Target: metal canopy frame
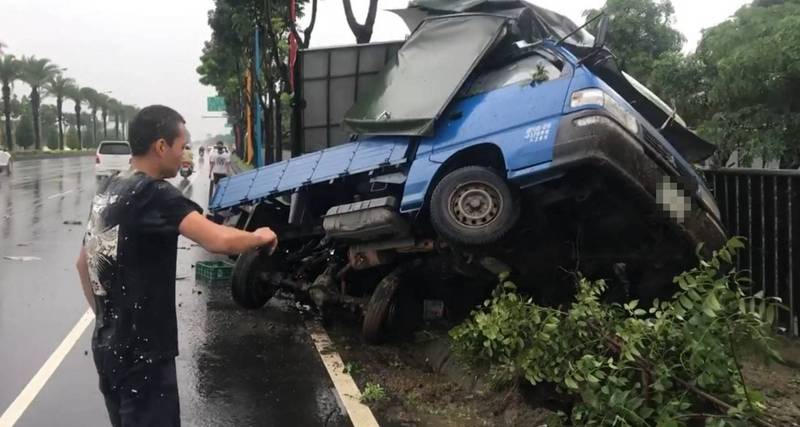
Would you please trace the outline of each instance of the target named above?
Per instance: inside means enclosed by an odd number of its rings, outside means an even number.
[[[402,45],[404,41],[390,41],[386,42],[300,50],[298,56],[295,79],[298,83],[295,98],[292,132],[292,155],[294,156],[336,146],[349,141],[348,135],[343,131],[342,122],[345,113],[356,101],[373,78],[379,74],[383,67]],[[351,68],[343,72],[333,69],[334,64],[338,65],[349,56],[354,58]],[[334,99],[335,91],[352,88],[352,97]],[[318,66],[310,72],[306,67]]]

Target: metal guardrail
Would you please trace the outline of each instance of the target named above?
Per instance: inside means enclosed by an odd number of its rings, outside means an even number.
[[[703,171],[710,189],[717,199],[724,223],[730,235],[748,238],[746,250],[737,257],[737,269],[750,271],[753,282],[753,292],[764,291],[765,295],[779,297],[788,308],[789,312],[781,310],[778,317],[779,325],[785,332],[794,336],[800,336],[800,260],[796,259],[800,252],[800,171],[747,169],[717,169]]]

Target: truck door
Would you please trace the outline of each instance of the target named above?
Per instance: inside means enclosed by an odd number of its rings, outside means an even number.
[[[493,67],[484,67],[476,71],[474,78],[462,89],[459,99],[450,106],[438,124],[436,136],[420,147],[419,155],[427,148],[431,151],[431,161],[442,162],[461,149],[480,143],[492,143],[500,146],[509,172],[552,161],[552,149],[567,95],[573,68],[557,56],[545,50],[537,50],[524,57]]]

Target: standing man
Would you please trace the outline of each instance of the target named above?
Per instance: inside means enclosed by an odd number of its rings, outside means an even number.
[[[178,234],[184,235],[214,253],[236,254],[262,247],[272,251],[277,243],[277,236],[268,228],[261,228],[250,233],[212,223],[201,215],[202,209],[163,179],[177,176],[187,139],[184,119],[175,111],[165,106],[155,105],[142,109],[130,123],[129,140],[132,152],[132,166],[130,171],[110,178],[99,190],[93,201],[87,229],[77,265],[85,297],[97,316],[91,345],[103,395],[112,426],[180,426],[180,420],[175,358],[178,354],[178,344],[175,293],[177,246]]]
[[[215,151],[210,154],[210,162],[209,177],[211,181],[209,199],[213,196],[214,191],[219,181],[223,178],[231,174],[231,162],[230,153],[227,151],[223,141],[217,141]]]
[[[11,172],[11,154],[4,149],[5,148],[0,148],[0,173],[6,172],[5,173],[10,176]]]

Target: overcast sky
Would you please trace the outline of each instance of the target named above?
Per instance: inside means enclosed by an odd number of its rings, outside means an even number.
[[[223,119],[202,117],[218,114],[205,112],[206,97],[214,94],[214,90],[199,83],[196,70],[204,41],[211,38],[206,16],[213,7],[213,0],[143,0],[131,1],[109,0],[0,0],[0,40],[7,44],[7,53],[48,58],[67,70],[64,74],[77,80],[79,84],[92,87],[100,91],[111,91],[110,96],[139,107],[155,103],[170,105],[180,111],[187,120],[187,125],[195,140],[226,131]],[[726,19],[748,0],[673,0],[676,10],[676,26],[688,39],[686,50],[693,49],[700,37],[700,31]],[[319,0],[320,9],[312,39],[312,46],[351,44],[355,41],[347,26],[340,0]],[[537,0],[535,4],[555,10],[580,22],[582,10],[601,6],[605,0]],[[373,41],[402,39],[407,31],[401,21],[393,13],[380,11],[376,22]],[[403,8],[408,0],[380,0],[379,9]],[[365,15],[368,0],[352,0],[358,17]],[[17,83],[16,92],[20,94],[29,91],[24,84]],[[72,104],[68,102],[64,109],[72,110]]]

